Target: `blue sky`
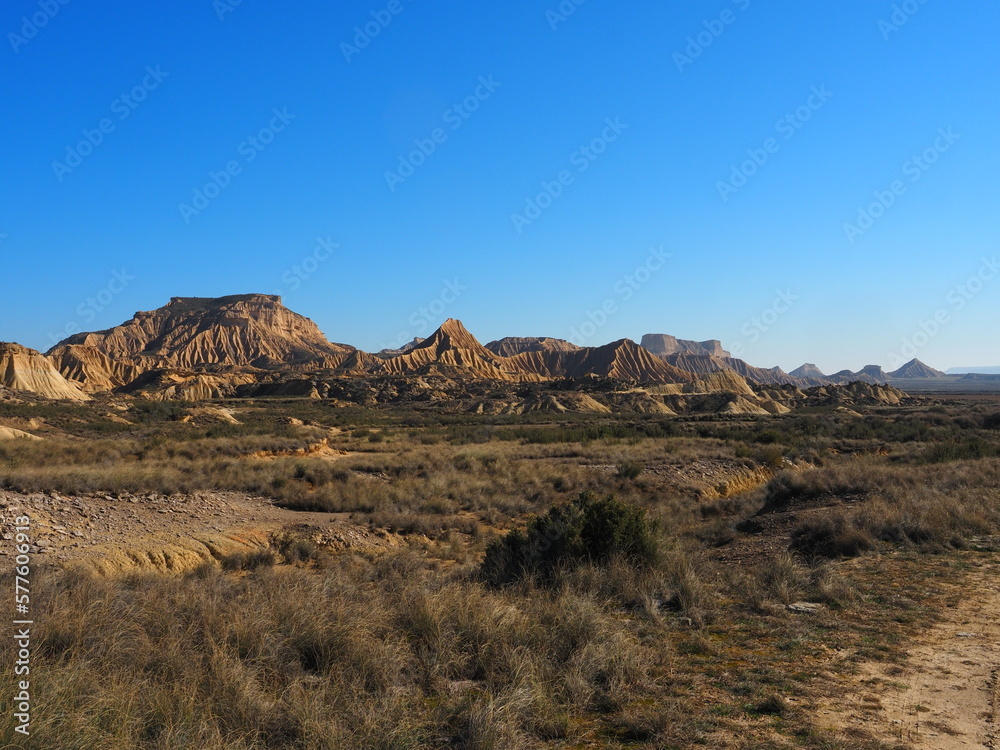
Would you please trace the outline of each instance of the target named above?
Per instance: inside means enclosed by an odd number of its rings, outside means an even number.
[[[330,338],[371,350],[432,331],[446,317],[459,317],[483,342],[504,335],[550,335],[595,344],[656,331],[694,339],[718,338],[756,365],[792,368],[808,360],[829,371],[873,363],[896,365],[913,355],[937,367],[1000,364],[1000,268],[998,89],[1000,8],[991,3],[718,0],[686,3],[531,0],[508,4],[365,2],[268,4],[257,0],[183,0],[161,5],[15,0],[0,12],[0,82],[3,94],[0,337],[45,350],[68,329],[104,329],[176,297],[281,291],[288,306],[314,319]]]

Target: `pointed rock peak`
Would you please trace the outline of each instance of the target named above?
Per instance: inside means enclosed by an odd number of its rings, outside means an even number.
[[[440,331],[450,335],[462,335],[466,334],[471,335],[461,321],[453,318],[449,318],[443,322],[438,331]]]
[[[915,358],[905,364],[897,370],[889,373],[890,377],[894,378],[919,378],[940,377],[946,375],[942,371],[936,370]]]
[[[826,376],[814,363],[806,363],[789,373],[792,377],[813,378],[825,378]]]
[[[449,318],[427,339],[413,349],[419,349],[434,348],[483,349],[481,344],[465,327],[458,319]]]

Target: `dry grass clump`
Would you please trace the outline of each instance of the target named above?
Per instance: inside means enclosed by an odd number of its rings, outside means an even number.
[[[876,548],[879,542],[921,547],[930,549],[963,548],[970,537],[995,533],[1000,527],[1000,507],[996,481],[1000,475],[1000,461],[987,461],[949,464],[947,468],[931,468],[895,467],[868,474],[859,471],[846,483],[853,492],[859,492],[869,499],[846,507],[838,507],[801,523],[793,533],[792,547],[804,555],[819,557],[850,557]],[[815,476],[805,481],[806,486],[843,487],[846,471],[841,469],[837,476],[817,482]],[[779,491],[784,494],[790,481],[779,482]],[[834,473],[826,469],[815,473]]]
[[[444,575],[405,550],[374,563],[352,555],[318,569],[244,565],[229,575],[210,565],[182,578],[140,574],[105,580],[76,572],[38,576],[33,691],[38,707],[28,748],[138,748],[203,747],[212,750],[308,748],[535,747],[540,741],[568,737],[573,714],[618,711],[646,686],[652,657],[626,623],[594,596],[566,589],[554,599],[529,590],[490,592],[464,575]],[[0,718],[0,730],[10,737],[10,715]],[[9,672],[0,678],[4,691],[13,688]],[[7,659],[10,644],[0,646]]]

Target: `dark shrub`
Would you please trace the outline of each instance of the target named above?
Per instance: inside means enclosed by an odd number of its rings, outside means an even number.
[[[639,566],[649,566],[657,559],[658,547],[653,528],[643,509],[621,503],[612,496],[597,498],[591,493],[584,493],[569,504],[552,507],[544,516],[531,518],[525,531],[514,530],[489,545],[481,569],[482,576],[490,585],[500,586],[530,577],[546,582],[552,581],[559,567],[585,562],[604,565],[614,558],[621,558]]]
[[[838,513],[805,522],[793,531],[791,545],[792,549],[808,557],[836,558],[841,557],[854,557],[875,547],[876,543],[870,534],[859,528],[842,514]]]

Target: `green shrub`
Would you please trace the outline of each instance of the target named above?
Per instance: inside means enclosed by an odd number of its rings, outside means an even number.
[[[591,493],[582,493],[577,499],[566,505],[554,506],[543,516],[531,518],[525,531],[514,530],[489,545],[480,571],[485,581],[497,587],[526,578],[536,578],[542,581],[552,582],[559,568],[586,562],[604,566],[614,558],[623,559],[638,566],[650,566],[658,557],[658,546],[654,530],[643,509],[621,503],[612,496],[597,498]]]

